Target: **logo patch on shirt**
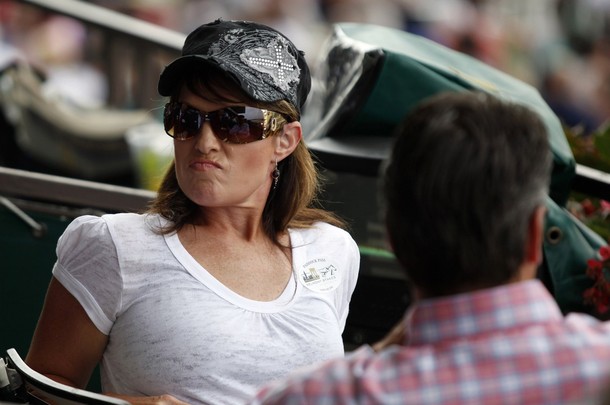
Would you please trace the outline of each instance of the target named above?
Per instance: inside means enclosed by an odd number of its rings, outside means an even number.
[[[303,266],[302,264],[299,278],[302,284],[309,289],[318,292],[329,292],[335,290],[339,285],[341,281],[341,274],[339,270],[332,262],[328,261],[324,258],[319,258],[308,261]]]

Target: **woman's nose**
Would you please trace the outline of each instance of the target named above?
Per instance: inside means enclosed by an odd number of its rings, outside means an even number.
[[[200,152],[205,153],[209,152],[211,150],[218,149],[220,140],[216,137],[210,123],[207,119],[203,124],[196,138],[196,147]]]

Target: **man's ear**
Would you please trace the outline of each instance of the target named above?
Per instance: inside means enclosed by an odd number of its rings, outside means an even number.
[[[281,134],[277,135],[278,140],[276,144],[275,153],[278,161],[283,160],[287,156],[291,154],[302,140],[302,127],[299,121],[284,124],[283,130]]]
[[[532,264],[539,265],[543,259],[542,249],[544,236],[546,208],[543,206],[538,206],[530,217],[528,229],[528,238],[526,244],[526,248],[524,261]]]
[[[536,277],[537,270],[543,259],[543,247],[544,229],[546,209],[544,206],[538,206],[531,215],[529,219],[527,234],[527,238],[525,242],[525,250],[523,260],[512,281],[521,281],[533,279]]]

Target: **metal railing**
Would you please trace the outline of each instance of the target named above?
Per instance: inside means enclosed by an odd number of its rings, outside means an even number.
[[[56,204],[93,208],[108,212],[137,212],[145,208],[155,195],[152,191],[95,182],[39,173],[4,167],[0,166],[0,196],[10,196],[23,199],[29,199]]]
[[[610,201],[610,174],[605,172],[601,171],[585,166],[577,164],[576,167],[576,175],[572,184],[572,190],[579,192],[609,201]]]

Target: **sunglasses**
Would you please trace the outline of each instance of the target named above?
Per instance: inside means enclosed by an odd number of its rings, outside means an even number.
[[[279,129],[282,122],[287,121],[280,113],[257,108],[245,106],[233,106],[209,112],[203,112],[186,104],[177,102],[171,102],[165,105],[164,114],[164,130],[170,137],[180,140],[189,139],[199,134],[206,120],[208,120],[215,136],[224,142],[235,144],[245,144],[264,139],[272,133]]]

